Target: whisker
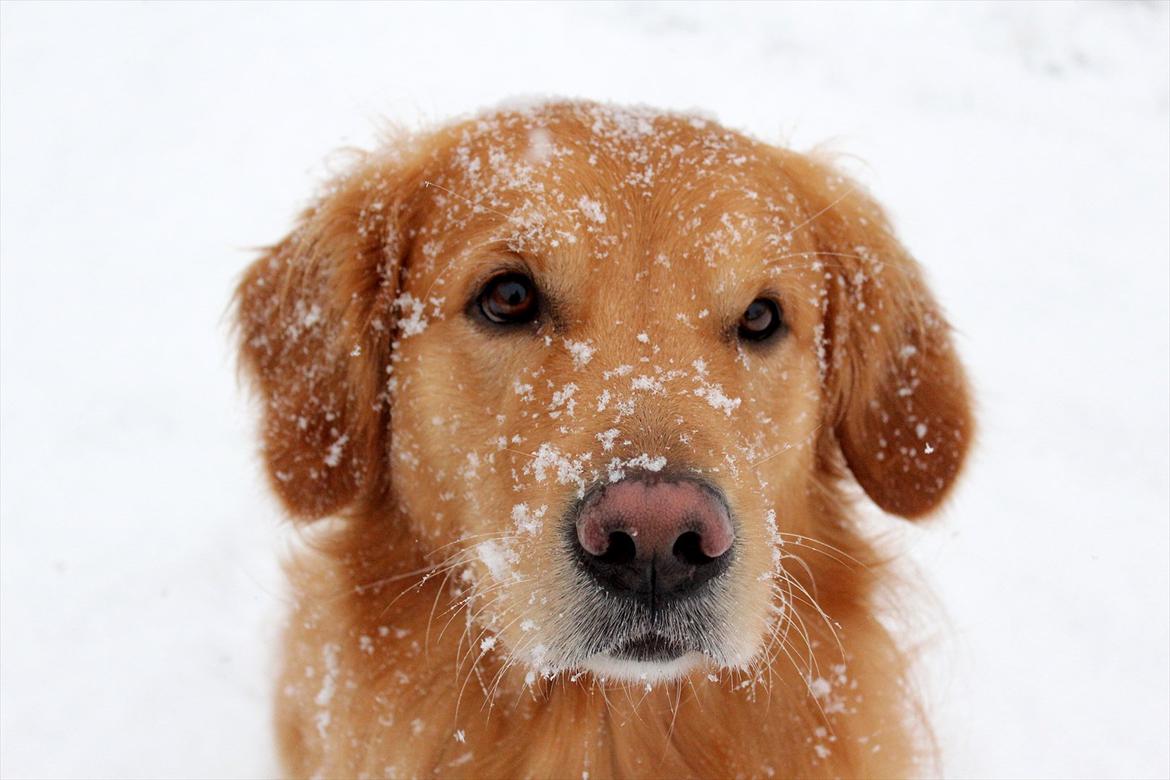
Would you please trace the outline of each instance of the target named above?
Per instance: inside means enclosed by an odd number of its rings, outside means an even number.
[[[665,740],[662,757],[665,758],[667,751],[670,746],[679,711],[681,707],[682,687],[681,681],[676,682],[676,694],[672,708],[672,715]]]
[[[422,184],[424,188],[433,188],[438,189],[461,201],[466,205],[473,209],[481,209],[510,221],[511,217],[503,213],[485,206],[478,204],[463,196],[447,188],[437,184],[429,180],[424,180]]]
[[[452,565],[448,567],[445,575],[442,581],[436,589],[435,597],[428,618],[426,629],[424,636],[424,652],[428,659],[430,658],[430,637],[432,624],[439,601],[444,592],[452,574],[459,566]]]
[[[843,550],[828,543],[814,538],[790,532],[778,532],[779,536],[794,539],[795,543],[811,551],[829,557],[847,568],[853,568],[850,563],[854,564],[866,570],[872,568]],[[819,545],[829,551],[820,550],[811,545]],[[836,555],[843,556],[847,561],[839,559]]]
[[[496,692],[504,674],[514,664],[510,658],[505,660],[493,681],[491,691],[486,694],[481,710],[485,707],[489,707],[489,714]],[[456,704],[455,711],[459,710],[467,682],[470,680],[470,671],[468,676],[461,688]],[[501,634],[522,618],[523,612],[500,629]],[[472,664],[473,669],[488,651],[484,649]],[[504,612],[506,616],[508,610]]]
[[[510,537],[515,538],[519,538],[518,536],[509,531],[504,531],[500,532],[487,532],[476,534],[463,535],[459,538],[455,540],[436,547],[427,553],[427,557],[430,557],[439,551],[451,546],[464,543],[473,540],[482,540],[488,538],[505,538]]]
[[[826,206],[798,225],[785,233],[783,240],[787,240],[797,231],[811,223],[821,216],[829,211],[857,190],[855,186],[851,186],[840,196]]]
[[[519,584],[529,581],[527,578],[522,580],[498,584],[475,594],[464,600],[463,605],[468,604],[473,598],[480,597],[494,592],[497,594],[473,614],[469,615],[469,626],[478,623],[479,616],[501,600],[501,592],[506,585]],[[440,642],[447,628],[459,612],[455,612],[445,625],[439,637]],[[485,625],[477,639],[491,629],[491,625]],[[462,661],[458,666],[462,667]]]
[[[405,588],[393,599],[385,605],[379,614],[380,617],[384,616],[395,603],[409,592],[419,590],[428,582],[435,577],[445,573],[462,564],[462,561],[455,560],[450,563],[439,567],[435,567],[426,572],[417,582]],[[388,578],[388,581],[401,578],[402,577]]]
[[[787,259],[799,257],[815,256],[836,257],[854,259],[864,262],[870,259],[858,254],[835,252],[816,250],[808,250],[810,251],[791,252],[775,258],[764,264],[764,268],[781,270],[804,269],[806,265],[790,264],[783,266],[777,266],[776,264]]]
[[[789,450],[809,444],[813,443],[817,434],[824,425],[818,424],[809,433],[804,440],[798,443],[787,442],[778,450],[753,462],[748,463],[748,468],[753,470]]]

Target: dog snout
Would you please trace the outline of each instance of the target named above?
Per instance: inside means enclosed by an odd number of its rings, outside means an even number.
[[[644,602],[652,608],[695,591],[724,573],[729,567],[736,535],[725,503],[713,488],[689,479],[628,478],[601,488],[584,502],[576,520],[576,551],[581,565],[592,578],[619,595]]]

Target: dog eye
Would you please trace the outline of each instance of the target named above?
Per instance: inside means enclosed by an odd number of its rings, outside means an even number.
[[[772,299],[764,298],[758,298],[751,303],[741,316],[738,327],[739,338],[749,341],[762,341],[767,339],[783,329],[785,325],[782,312],[778,303]]]
[[[529,277],[519,273],[505,273],[490,279],[484,286],[478,298],[478,305],[484,316],[491,322],[504,325],[528,323],[534,320],[538,313],[538,299],[534,283]]]

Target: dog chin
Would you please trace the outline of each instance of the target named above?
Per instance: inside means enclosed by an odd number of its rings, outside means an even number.
[[[672,681],[683,677],[708,660],[701,652],[689,652],[670,660],[637,660],[621,657],[616,657],[608,653],[600,653],[592,656],[582,663],[583,668],[601,680],[640,683],[655,683]]]

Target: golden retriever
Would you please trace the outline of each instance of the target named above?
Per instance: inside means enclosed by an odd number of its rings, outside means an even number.
[[[582,102],[557,102],[496,111],[397,141],[359,158],[245,274],[237,293],[242,365],[263,403],[262,446],[270,484],[308,543],[289,565],[297,600],[286,634],[276,718],[284,770],[294,777],[879,777],[929,772],[929,735],[906,679],[907,660],[882,624],[875,600],[888,580],[879,549],[857,527],[854,483],[885,511],[912,519],[936,509],[955,481],[974,431],[966,380],[940,309],[876,203],[823,160],[772,147],[698,117]]]

